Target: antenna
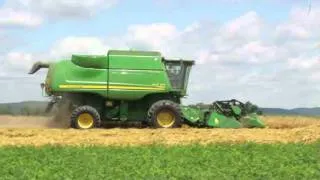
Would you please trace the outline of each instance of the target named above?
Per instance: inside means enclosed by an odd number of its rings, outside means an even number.
[[[308,16],[310,14],[311,8],[311,0],[308,0]]]

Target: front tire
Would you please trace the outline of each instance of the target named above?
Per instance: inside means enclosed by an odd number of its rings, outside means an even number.
[[[148,113],[147,118],[152,127],[157,128],[174,128],[181,127],[182,121],[182,112],[180,108],[179,104],[169,100],[161,100],[156,102],[152,105],[148,111]]]
[[[100,115],[96,109],[90,106],[81,106],[79,107],[78,107],[72,112],[71,117],[71,126],[72,128],[81,129],[88,129],[100,127],[101,121]]]

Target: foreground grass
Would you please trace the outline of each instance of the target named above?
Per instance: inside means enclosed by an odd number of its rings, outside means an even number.
[[[0,173],[1,179],[103,179],[195,179],[320,179],[320,142],[311,144],[255,144],[251,143],[247,144],[213,144],[206,146],[199,145],[177,146],[172,146],[168,147],[157,145],[133,147],[100,147],[96,146],[86,147],[58,146],[50,146],[34,147],[30,146],[18,147],[0,147]]]

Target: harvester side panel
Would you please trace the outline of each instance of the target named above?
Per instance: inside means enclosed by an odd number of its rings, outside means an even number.
[[[112,99],[131,100],[137,100],[142,98],[147,95],[157,93],[161,93],[170,91],[171,87],[160,55],[155,53],[153,54],[147,53],[149,54],[142,53],[138,54],[135,52],[134,54],[130,54],[130,52],[125,53],[117,51],[111,51],[108,56],[109,62],[108,98]]]
[[[54,71],[49,75],[52,77],[49,77],[53,83],[52,88],[53,91],[64,92],[88,92],[97,94],[103,97],[107,97],[107,83],[108,69],[99,69],[83,67],[76,65],[71,61],[61,61],[55,65],[55,69],[59,69],[59,71]]]

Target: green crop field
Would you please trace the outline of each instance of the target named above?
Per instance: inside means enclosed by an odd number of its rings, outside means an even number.
[[[167,146],[163,145],[151,145],[127,147],[105,146],[42,146],[38,147],[32,146],[4,146],[0,148],[0,162],[2,166],[0,170],[1,179],[93,179],[206,179],[313,179],[319,179],[320,175],[320,141],[309,144],[296,143],[284,144],[257,144],[253,143],[231,144],[221,144],[199,145],[196,144]]]

